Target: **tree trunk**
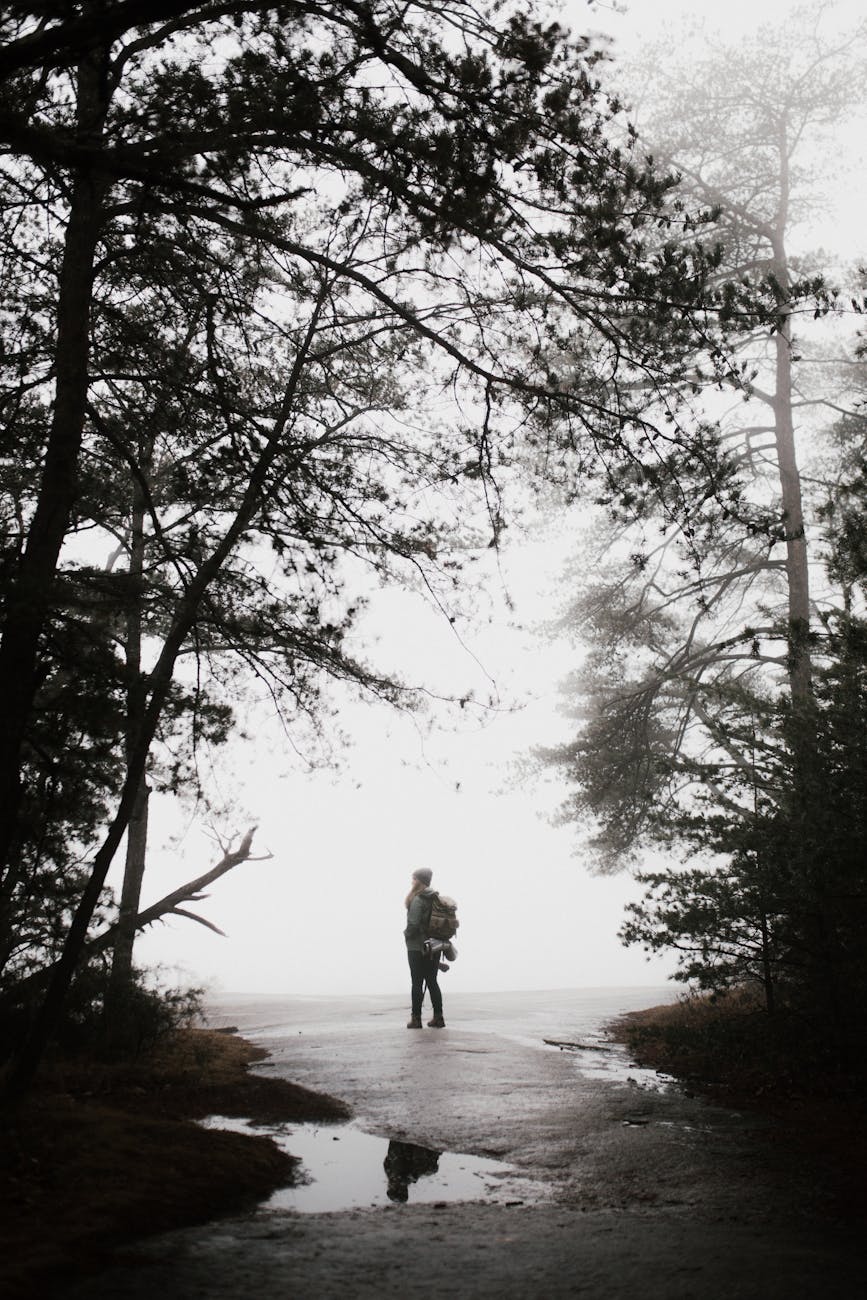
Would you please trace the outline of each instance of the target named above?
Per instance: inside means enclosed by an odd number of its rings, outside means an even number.
[[[252,839],[256,828],[252,826],[241,839],[237,848],[233,849],[228,843],[222,843],[223,855],[217,864],[201,875],[180,886],[135,916],[135,934],[167,916],[179,916],[196,921],[218,935],[225,937],[224,932],[212,922],[201,916],[188,910],[186,903],[198,903],[209,896],[201,892],[236,866],[251,859]],[[9,1007],[20,1007],[30,1003],[44,992],[54,974],[54,967],[48,967],[32,973],[17,983],[6,999]],[[91,957],[113,949],[117,936],[118,922],[86,943],[86,956]],[[257,861],[270,859],[272,854],[266,853],[252,859]]]
[[[115,1044],[125,1039],[125,1022],[128,1010],[128,998],[133,976],[133,953],[146,859],[148,828],[148,811],[150,790],[145,775],[141,779],[127,830],[127,842],[122,891],[112,953],[112,961],[105,1006],[105,1020],[108,1037]]]
[[[3,1096],[10,1099],[22,1094],[33,1078],[49,1038],[59,1018],[67,992],[87,944],[87,932],[114,857],[126,831],[145,772],[149,751],[171,687],[176,660],[196,619],[203,598],[226,559],[247,530],[266,496],[267,478],[282,445],[282,439],[325,298],[324,290],[303,342],[297,352],[277,420],[251,474],[237,513],[217,546],[190,579],[179,602],[156,663],[148,678],[148,696],[141,724],[130,746],[126,778],[116,811],[103,842],[94,857],[90,875],[68,929],[61,955],[52,970],[47,991],[23,1044],[4,1079]],[[306,448],[299,452],[299,460],[309,453]],[[284,472],[292,474],[291,461]]]
[[[762,956],[762,978],[767,1011],[770,1016],[774,1015],[776,1010],[775,997],[775,985],[772,962],[770,933],[767,914],[763,911],[761,916]]]
[[[785,541],[788,594],[788,669],[794,713],[807,719],[812,701],[809,580],[807,547],[800,478],[795,441],[793,410],[791,284],[786,245],[786,233],[789,223],[791,192],[791,144],[786,113],[779,118],[777,143],[779,160],[777,213],[770,239],[772,254],[771,268],[779,304],[778,327],[775,337],[775,384],[773,406],[776,446],[781,497],[781,517]]]
[[[9,594],[0,647],[0,791],[0,905],[11,897],[19,878],[16,855],[21,794],[21,759],[27,727],[38,685],[38,648],[49,609],[53,582],[77,492],[79,456],[83,434],[89,377],[90,319],[96,249],[103,223],[107,179],[95,172],[82,170],[74,174],[58,289],[54,403],[39,491],[23,555]],[[100,143],[108,104],[104,50],[96,50],[78,68],[77,138],[92,146]]]
[[[133,966],[133,951],[147,849],[149,788],[146,773],[142,773],[127,830],[127,845],[120,905],[105,1012],[109,1037],[116,1041],[123,1038]],[[136,739],[141,729],[147,701],[146,683],[142,673],[142,609],[145,550],[145,494],[140,478],[133,474],[129,554],[129,585],[126,618],[125,652],[127,680],[126,761],[130,764]],[[152,460],[152,440],[145,435],[139,442],[139,466],[143,479],[149,476]]]
[[[773,403],[776,445],[781,496],[781,513],[785,539],[788,598],[788,664],[792,701],[796,711],[804,712],[812,702],[811,670],[809,572],[800,478],[795,443],[792,401],[791,317],[786,314],[776,335],[776,383]]]
[[[779,288],[781,306],[779,328],[776,335],[776,381],[773,405],[781,498],[781,514],[785,540],[788,595],[788,667],[792,712],[789,740],[792,755],[794,800],[789,814],[792,826],[791,859],[801,884],[806,912],[804,920],[812,962],[807,977],[816,1005],[822,1008],[828,1041],[842,1047],[846,1032],[843,1016],[840,939],[832,900],[829,896],[821,843],[817,839],[816,828],[823,825],[821,810],[824,792],[818,785],[814,759],[817,721],[812,681],[811,620],[807,545],[792,410],[792,329],[788,299],[789,275],[782,233],[774,241],[774,272]],[[781,193],[787,197],[788,173],[785,167],[781,176]]]

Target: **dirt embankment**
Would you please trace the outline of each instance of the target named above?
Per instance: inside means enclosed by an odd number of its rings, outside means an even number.
[[[132,1064],[120,1066],[90,1061],[55,1063],[45,1071],[36,1090],[12,1113],[3,1114],[0,1132],[0,1291],[5,1297],[32,1296],[58,1276],[67,1278],[100,1266],[116,1247],[163,1230],[198,1223],[249,1205],[291,1182],[297,1162],[266,1138],[203,1128],[192,1121],[214,1113],[255,1118],[265,1122],[345,1119],[349,1112],[342,1102],[283,1080],[252,1075],[247,1067],[267,1054],[233,1035],[188,1029]]]

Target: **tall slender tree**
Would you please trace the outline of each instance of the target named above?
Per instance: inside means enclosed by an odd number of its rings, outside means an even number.
[[[798,21],[766,29],[750,44],[717,43],[709,54],[665,59],[658,50],[643,72],[647,145],[678,170],[692,199],[718,215],[705,234],[720,243],[719,288],[734,309],[717,344],[733,359],[721,376],[712,356],[697,355],[694,373],[686,379],[709,427],[700,459],[691,452],[625,472],[602,496],[615,515],[570,617],[591,644],[591,654],[573,689],[591,693],[593,722],[559,756],[577,775],[575,813],[588,806],[600,815],[614,863],[655,821],[659,798],[688,799],[696,789],[722,792],[716,778],[732,765],[751,770],[750,754],[736,742],[730,723],[748,694],[766,699],[783,686],[799,717],[806,757],[811,750],[812,662],[819,634],[810,593],[807,514],[795,428],[809,447],[848,398],[839,365],[833,390],[815,374],[830,371],[824,354],[811,366],[809,329],[834,299],[809,260],[790,253],[793,232],[811,210],[823,141],[864,86],[862,54],[867,37],[863,22],[845,34],[824,31],[821,6],[801,10]],[[742,292],[753,295],[754,315]]]
[[[864,100],[867,27],[860,19],[842,31],[829,4],[801,8],[786,23],[766,28],[747,44],[716,39],[706,51],[665,58],[657,49],[642,74],[647,93],[644,131],[651,148],[679,171],[686,192],[715,213],[714,236],[720,240],[719,287],[734,307],[721,348],[739,362],[722,371],[698,355],[690,386],[706,420],[714,426],[718,460],[693,463],[693,493],[682,495],[683,463],[615,481],[607,499],[615,508],[604,572],[582,590],[570,617],[590,644],[588,659],[568,688],[581,721],[575,740],[549,755],[572,779],[565,818],[596,817],[606,865],[620,867],[630,853],[654,843],[687,855],[702,847],[731,858],[719,876],[665,874],[645,877],[683,905],[691,923],[707,927],[700,942],[726,941],[727,926],[742,920],[765,955],[769,879],[789,937],[779,948],[788,962],[795,942],[823,1016],[841,1025],[847,928],[841,924],[834,870],[826,869],[827,807],[816,758],[833,715],[815,693],[813,675],[832,673],[841,644],[821,616],[831,608],[821,524],[822,493],[805,489],[805,463],[814,477],[830,423],[854,400],[855,369],[841,355],[832,369],[820,339],[811,355],[810,326],[835,303],[816,259],[792,253],[798,227],[810,214],[827,159],[827,142],[853,102]],[[644,937],[666,942],[658,898],[640,906]],[[700,905],[704,890],[753,910],[740,916]],[[682,917],[666,930],[674,942]]]

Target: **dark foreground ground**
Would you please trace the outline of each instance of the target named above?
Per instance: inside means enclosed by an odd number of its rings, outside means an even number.
[[[125,1067],[83,1059],[50,1063],[33,1094],[16,1111],[0,1114],[0,1294],[5,1300],[46,1295],[57,1282],[92,1275],[111,1260],[114,1249],[153,1233],[212,1218],[257,1202],[296,1177],[297,1162],[261,1136],[206,1131],[190,1120],[216,1112],[295,1122],[346,1118],[349,1109],[333,1098],[308,1092],[287,1081],[258,1078],[247,1067],[266,1053],[236,1037],[190,1029]]]
[[[152,1238],[124,1250],[110,1266],[54,1292],[66,1300],[100,1297],[122,1300],[263,1297],[528,1297],[641,1297],[645,1300],[851,1296],[866,1294],[862,1226],[839,1197],[832,1164],[806,1157],[791,1132],[770,1119],[655,1086],[639,1071],[625,1072],[601,1053],[563,1051],[453,1013],[446,1031],[407,1032],[400,1007],[388,1016],[380,1005],[347,1021],[256,1035],[270,1055],[258,1068],[263,1075],[338,1095],[352,1106],[355,1124],[367,1131],[447,1151],[498,1157],[516,1167],[526,1189],[509,1203],[404,1204],[312,1214],[264,1208]],[[163,1168],[168,1182],[172,1166],[167,1152]]]

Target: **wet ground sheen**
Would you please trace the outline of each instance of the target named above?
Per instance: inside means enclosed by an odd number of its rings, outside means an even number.
[[[378,1137],[363,1131],[353,1124],[324,1126],[320,1124],[265,1125],[214,1115],[205,1122],[210,1127],[270,1136],[279,1147],[302,1161],[300,1185],[277,1190],[262,1206],[267,1210],[291,1210],[300,1213],[317,1213],[385,1207],[391,1204],[446,1204],[469,1201],[511,1205],[542,1202],[550,1197],[549,1185],[528,1178],[513,1166],[490,1158],[440,1151],[414,1143]]]
[[[272,1053],[259,1069],[344,1098],[354,1109],[352,1125],[285,1131],[279,1139],[308,1165],[310,1191],[281,1192],[253,1214],[167,1235],[137,1248],[133,1258],[61,1296],[121,1300],[263,1297],[432,1297],[446,1290],[451,1297],[640,1297],[645,1300],[773,1299],[863,1295],[862,1233],[855,1226],[834,1222],[828,1189],[788,1151],[769,1122],[704,1102],[638,1071],[606,1041],[601,1026],[618,1013],[663,999],[647,989],[451,997],[444,1031],[407,1032],[405,1009],[398,998],[225,1000],[217,1014]],[[546,1038],[584,1046],[563,1048],[544,1043]]]

